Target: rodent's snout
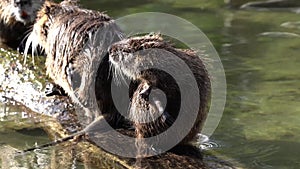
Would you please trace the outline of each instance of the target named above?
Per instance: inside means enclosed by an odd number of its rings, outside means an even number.
[[[30,15],[25,11],[21,11],[21,15],[20,13],[21,18],[23,18],[25,20],[30,19]]]
[[[21,17],[25,19],[29,17],[28,13],[26,11],[22,11],[21,13]]]
[[[31,11],[25,10],[18,10],[14,12],[16,19],[16,20],[21,22],[25,24],[26,24],[30,23],[34,21],[34,17]]]
[[[27,23],[31,23],[34,22],[35,18],[35,16],[33,12],[34,11],[23,10],[21,13],[21,18],[25,20],[24,21]]]
[[[123,60],[123,56],[124,52],[123,54],[124,51],[120,50],[121,48],[121,46],[119,44],[115,44],[111,46],[109,50],[109,60],[113,63],[118,63],[122,61]]]
[[[122,60],[122,56],[120,52],[116,51],[109,51],[109,61],[116,66],[119,65],[119,64]]]

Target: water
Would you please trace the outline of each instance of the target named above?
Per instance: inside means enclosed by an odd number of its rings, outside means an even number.
[[[227,81],[227,101],[221,122],[210,139],[219,145],[207,151],[234,159],[247,168],[300,169],[300,103],[300,59],[299,55],[300,51],[300,31],[299,27],[300,15],[287,10],[271,11],[262,11],[230,9],[219,0],[199,0],[174,1],[168,0],[146,0],[142,1],[134,0],[126,1],[120,0],[82,1],[82,6],[106,12],[115,18],[138,12],[152,11],[170,13],[186,19],[196,25],[209,37],[219,54],[225,69]],[[21,141],[25,136],[16,132],[12,132],[1,121],[0,126],[0,142],[8,143],[15,147],[26,147],[26,142],[31,146],[36,138],[30,131],[26,137],[29,141]],[[9,132],[12,137],[6,137]],[[2,141],[3,136],[7,138]],[[46,138],[45,134],[42,140]]]
[[[299,37],[281,35],[276,32],[300,33],[299,29],[280,27],[281,24],[288,21],[298,21],[299,15],[285,12],[253,12],[235,11],[231,26],[224,31],[226,40],[223,42],[220,54],[225,67],[228,87],[228,95],[227,104],[222,121],[218,129],[215,133],[214,138],[222,143],[225,147],[218,150],[221,153],[225,153],[252,168],[299,168],[299,132],[300,128],[299,117],[299,91],[300,73],[299,50],[300,41]],[[268,36],[259,36],[264,32],[269,32]]]

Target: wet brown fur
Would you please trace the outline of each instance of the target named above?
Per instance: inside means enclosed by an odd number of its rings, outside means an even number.
[[[0,3],[0,45],[7,47],[14,48],[12,49],[17,49],[25,37],[28,32],[31,28],[33,22],[27,23],[25,24],[19,21],[15,18],[11,8],[11,0],[1,0]],[[33,7],[37,12],[38,8],[42,5],[42,2],[33,1]],[[36,13],[33,13],[33,15],[36,15]],[[35,17],[36,16],[33,16],[31,17]]]
[[[111,41],[121,38],[121,33],[119,29],[111,18],[105,14],[101,12],[91,10],[83,9],[71,3],[65,2],[59,4],[51,2],[46,2],[43,7],[38,13],[36,22],[26,44],[27,48],[31,42],[33,47],[40,46],[44,49],[47,55],[46,64],[47,73],[53,80],[56,84],[62,87],[74,102],[88,109],[98,104],[100,108],[100,113],[96,110],[86,110],[89,111],[93,111],[86,114],[88,116],[93,120],[102,113],[104,114],[111,110],[116,111],[113,106],[111,96],[108,89],[110,86],[108,56],[104,56],[103,58],[97,58],[97,53],[91,57],[84,54],[88,42],[98,30],[107,29],[109,34],[111,35]],[[97,103],[96,103],[91,99],[94,93],[89,93],[94,84],[93,85],[95,79],[97,79],[95,88]],[[89,77],[81,80],[85,80],[86,84],[76,84],[77,82],[73,78],[77,75],[81,79],[85,75]],[[89,67],[94,62],[102,60],[98,69]],[[104,47],[98,51],[108,51]]]
[[[128,77],[133,80],[130,89],[130,95],[132,99],[130,110],[130,114],[131,120],[136,121],[151,114],[157,114],[159,105],[155,104],[155,98],[149,98],[149,93],[156,89],[160,89],[165,93],[167,101],[164,113],[167,115],[163,115],[151,123],[135,123],[137,132],[145,137],[154,136],[164,131],[172,125],[178,114],[180,107],[180,90],[175,80],[168,74],[162,71],[156,69],[140,70],[143,64],[151,63],[155,62],[159,64],[164,64],[164,56],[151,57],[144,56],[141,54],[132,55],[133,53],[147,49],[162,49],[172,53],[177,57],[183,60],[188,66],[196,79],[200,95],[199,96],[199,109],[196,121],[187,136],[185,136],[181,143],[187,143],[194,139],[197,134],[201,131],[207,115],[208,109],[208,103],[210,95],[210,79],[203,63],[201,59],[197,56],[195,52],[190,50],[180,50],[173,47],[158,34],[134,37],[123,40],[113,45],[110,50],[110,60],[115,70],[117,76],[121,74]],[[175,133],[180,135],[180,130],[179,133]]]
[[[187,50],[185,51],[176,49],[166,42],[158,35],[135,38],[131,38],[116,43],[111,47],[110,54],[110,58],[106,54],[100,64],[97,72],[91,72],[87,70],[85,66],[88,58],[81,53],[89,37],[89,34],[93,34],[97,30],[107,26],[113,25],[111,31],[117,35],[121,34],[119,30],[108,16],[100,12],[82,9],[75,5],[70,4],[46,2],[41,11],[39,11],[36,23],[27,43],[37,43],[44,48],[47,55],[46,63],[47,73],[52,79],[66,91],[73,101],[85,107],[85,99],[90,96],[85,91],[79,92],[72,87],[72,72],[68,71],[73,68],[76,73],[91,73],[96,74],[95,93],[98,105],[102,114],[110,114],[106,117],[113,126],[118,122],[118,112],[114,106],[111,94],[111,85],[112,77],[110,73],[110,69],[109,60],[117,56],[122,58],[121,62],[116,62],[123,65],[120,67],[113,63],[115,69],[125,75],[134,80],[130,87],[130,96],[132,100],[131,108],[140,106],[151,107],[156,107],[139,93],[139,88],[147,84],[150,86],[149,91],[153,88],[159,88],[166,94],[167,100],[166,111],[170,116],[165,120],[159,119],[155,122],[150,124],[141,124],[140,131],[144,137],[148,137],[159,134],[168,128],[177,117],[180,106],[180,93],[175,81],[169,76],[158,70],[145,71],[137,74],[138,71],[131,66],[132,63],[138,64],[142,64],[143,59],[135,58],[128,59],[126,56],[131,53],[144,49],[157,48],[166,50],[172,53],[184,61],[189,67],[196,78],[196,80],[200,94],[199,99],[200,99],[199,110],[196,121],[191,130],[181,143],[186,143],[191,141],[201,129],[205,120],[207,113],[207,107],[210,91],[210,80],[204,65],[197,55],[191,51]],[[163,57],[156,60],[152,60],[152,62],[160,62]],[[100,115],[93,112],[92,118]],[[88,90],[91,86],[86,86],[82,89]],[[137,108],[141,111],[147,112],[147,110]],[[140,124],[136,124],[137,129]],[[134,119],[135,114],[131,115]]]

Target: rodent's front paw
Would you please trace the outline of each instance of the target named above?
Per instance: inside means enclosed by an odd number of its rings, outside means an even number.
[[[48,97],[56,95],[63,96],[67,96],[67,95],[63,89],[59,86],[55,84],[51,83],[47,83],[44,91],[46,96]]]

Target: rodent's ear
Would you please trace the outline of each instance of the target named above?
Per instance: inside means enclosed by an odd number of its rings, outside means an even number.
[[[45,14],[49,14],[51,10],[51,7],[50,6],[46,6],[45,10]]]

